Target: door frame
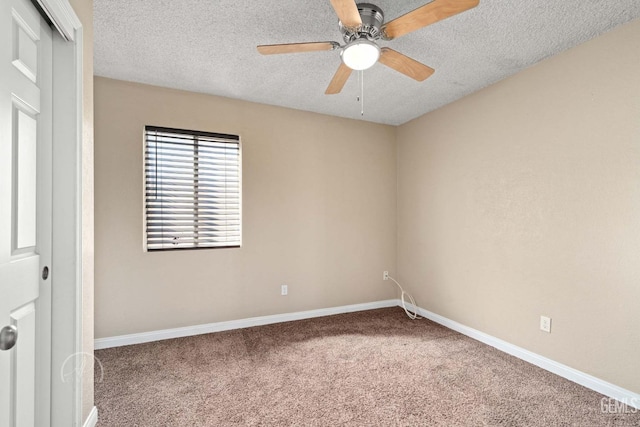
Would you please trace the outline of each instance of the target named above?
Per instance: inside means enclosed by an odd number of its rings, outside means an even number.
[[[52,53],[53,61],[53,99],[52,166],[53,170],[52,189],[52,227],[51,322],[51,397],[50,402],[51,426],[82,426],[82,385],[85,358],[82,353],[82,169],[83,106],[83,27],[68,0],[34,0],[54,26]]]

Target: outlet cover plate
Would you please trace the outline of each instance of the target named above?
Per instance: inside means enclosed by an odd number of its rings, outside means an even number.
[[[540,319],[540,328],[542,331],[550,333],[551,331],[551,318],[545,316],[541,316]]]

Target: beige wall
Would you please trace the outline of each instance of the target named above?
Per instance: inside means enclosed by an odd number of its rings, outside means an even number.
[[[98,338],[214,322],[388,299],[394,296],[394,287],[381,280],[382,271],[395,269],[396,249],[396,161],[395,128],[387,126],[102,78],[96,77],[95,82],[96,289],[95,332]],[[242,137],[243,165],[243,247],[239,249],[222,249],[143,253],[143,131],[145,124],[237,134]],[[280,296],[280,284],[289,285],[289,296]]]
[[[93,0],[69,0],[71,5],[82,24],[83,30],[83,134],[82,155],[82,275],[82,297],[83,305],[82,340],[83,352],[92,354],[94,347],[94,320],[93,309],[94,287],[94,194],[93,123],[94,112],[93,107]],[[83,372],[82,402],[83,420],[88,416],[94,404],[93,371],[86,368]]]
[[[635,392],[640,392],[640,55],[640,21],[636,20],[607,34],[543,62],[522,73],[398,128],[398,275],[422,307]],[[540,314],[553,317],[551,335],[538,329]]]

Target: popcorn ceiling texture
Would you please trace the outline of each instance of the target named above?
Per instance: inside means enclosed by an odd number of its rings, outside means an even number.
[[[399,125],[501,80],[548,57],[584,42],[616,26],[640,16],[640,0],[519,0],[481,1],[478,7],[381,45],[391,47],[435,69],[435,74],[424,82],[417,82],[378,63],[364,74],[365,115],[361,117],[359,104],[356,100],[359,90],[356,73],[352,74],[341,94],[328,96],[323,94],[340,63],[339,51],[333,51],[264,56],[257,53],[256,45],[313,41],[342,41],[338,28],[336,16],[328,0],[280,0],[265,2],[234,0],[187,0],[176,2],[164,0],[131,1],[126,0],[94,0],[95,75],[192,91],[338,116],[394,125]],[[375,4],[382,8],[387,22],[424,4],[426,0],[374,0]]]

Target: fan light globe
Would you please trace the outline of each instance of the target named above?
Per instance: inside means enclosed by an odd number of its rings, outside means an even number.
[[[344,47],[341,53],[341,57],[344,64],[350,68],[357,71],[361,70],[365,70],[373,66],[378,60],[380,56],[380,48],[374,43],[365,38],[361,38],[351,42]]]

